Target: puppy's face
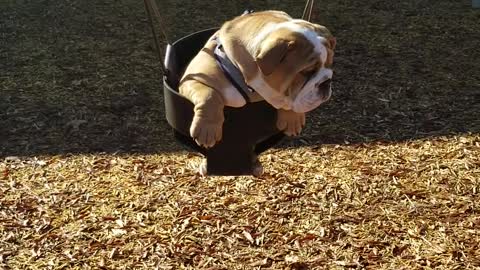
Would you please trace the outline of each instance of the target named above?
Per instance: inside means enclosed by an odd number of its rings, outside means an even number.
[[[275,107],[300,112],[307,112],[314,109],[331,97],[331,79],[333,75],[332,69],[334,50],[336,43],[335,39],[325,27],[300,20],[292,20],[267,29],[257,38],[259,45],[256,51],[255,59],[261,73],[261,79],[268,85],[267,89],[259,89],[259,93],[271,104]]]

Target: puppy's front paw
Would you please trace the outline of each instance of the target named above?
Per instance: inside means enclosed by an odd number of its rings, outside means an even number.
[[[277,118],[277,122],[276,124],[278,129],[284,132],[286,135],[291,136],[296,136],[300,134],[304,125],[305,125],[305,113],[297,113],[293,111],[289,110],[285,110],[279,109],[278,111]]]
[[[215,146],[216,142],[220,141],[222,137],[222,133],[223,121],[213,121],[202,117],[194,116],[190,129],[190,134],[197,144],[204,147],[209,148]]]

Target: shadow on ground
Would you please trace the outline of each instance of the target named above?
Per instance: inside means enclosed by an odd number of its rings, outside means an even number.
[[[164,119],[163,99],[161,93],[161,76],[142,2],[130,0],[104,0],[95,2],[43,0],[34,3],[29,1],[10,1],[0,7],[0,33],[3,38],[0,45],[0,157],[72,153],[116,152],[139,153],[152,153],[177,151],[185,148],[173,140],[170,128]],[[399,141],[434,136],[480,132],[480,68],[477,24],[480,19],[480,10],[473,10],[467,1],[400,1],[370,0],[365,2],[339,1],[318,2],[316,21],[329,27],[338,38],[334,96],[330,102],[309,115],[307,127],[300,138],[288,141],[281,146],[314,145],[329,143],[356,143],[376,141]],[[236,2],[212,1],[183,1],[181,6],[174,1],[159,1],[172,40],[194,31],[218,25],[222,21],[242,12],[243,5]],[[297,16],[302,12],[302,4],[291,1],[251,1],[257,9],[276,7]]]

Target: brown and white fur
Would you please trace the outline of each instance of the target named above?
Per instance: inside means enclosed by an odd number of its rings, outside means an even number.
[[[281,11],[264,11],[237,17],[225,23],[216,34],[229,58],[241,71],[247,84],[257,91],[251,99],[255,101],[265,100],[278,110],[277,127],[290,136],[299,135],[305,123],[305,113],[317,107],[331,97],[330,84],[324,83],[330,80],[333,73],[331,69],[336,41],[328,29],[324,26],[293,18]],[[211,147],[222,138],[222,128],[224,120],[223,110],[225,106],[240,107],[245,105],[246,101],[225,76],[215,60],[213,53],[216,46],[216,40],[212,37],[192,60],[188,66],[181,80],[179,88],[180,93],[194,104],[194,116],[190,129],[190,134],[200,146]]]

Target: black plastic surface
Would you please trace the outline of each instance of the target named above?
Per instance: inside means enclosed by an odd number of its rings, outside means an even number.
[[[178,93],[178,83],[181,73],[191,60],[200,50],[208,39],[217,29],[207,29],[187,36],[177,41],[167,48],[165,64],[169,72],[164,79],[164,93],[166,117],[168,122],[174,129],[174,135],[179,141],[207,157],[207,175],[247,175],[252,174],[253,166],[253,161],[257,155],[278,143],[284,136],[275,126],[277,114],[276,109],[264,101],[248,104],[241,108],[226,107],[224,111],[225,115],[222,140],[213,147],[209,149],[202,148],[196,144],[189,134],[189,129],[193,116],[193,104]]]

